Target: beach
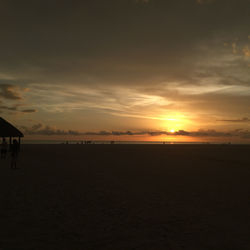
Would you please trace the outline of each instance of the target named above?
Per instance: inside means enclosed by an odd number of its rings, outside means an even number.
[[[22,145],[16,170],[10,169],[10,159],[0,160],[0,219],[1,223],[0,242],[0,250],[26,249],[95,250],[99,249],[122,250],[138,249],[143,250],[179,249],[198,250],[227,249],[250,250],[250,145]]]

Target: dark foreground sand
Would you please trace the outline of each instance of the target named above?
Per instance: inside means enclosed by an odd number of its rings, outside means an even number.
[[[8,160],[0,162],[0,250],[26,249],[90,250],[103,249],[122,250],[139,249],[143,250],[155,249],[223,250],[250,250],[250,147],[230,145],[23,145],[18,170],[10,170]]]

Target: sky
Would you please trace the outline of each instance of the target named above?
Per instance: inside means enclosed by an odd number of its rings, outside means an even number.
[[[69,138],[145,140],[213,140],[250,142],[250,0],[69,0],[0,0],[0,26],[1,30],[0,49],[0,116],[17,126],[24,133],[26,138]]]

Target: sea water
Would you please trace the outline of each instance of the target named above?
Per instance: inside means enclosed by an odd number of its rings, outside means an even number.
[[[89,144],[131,144],[135,145],[136,144],[159,144],[157,145],[164,144],[168,145],[171,144],[177,144],[175,145],[184,144],[193,144],[191,145],[200,144],[231,144],[230,142],[206,142],[202,141],[198,142],[191,142],[185,141],[185,142],[165,141],[112,141],[108,140],[102,141],[95,140],[89,141],[88,139]],[[85,141],[73,140],[65,141],[67,140],[27,140],[23,139],[22,142],[22,144],[85,144]],[[238,142],[232,144],[241,144],[243,143],[236,143]]]

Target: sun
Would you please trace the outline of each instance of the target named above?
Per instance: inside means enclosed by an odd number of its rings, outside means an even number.
[[[173,129],[171,129],[170,132],[173,133],[176,131]]]

